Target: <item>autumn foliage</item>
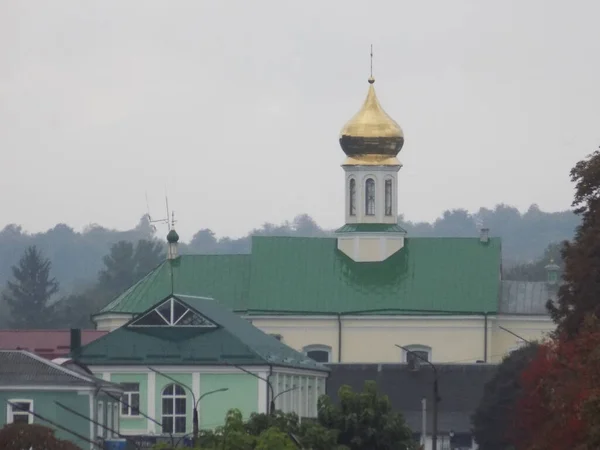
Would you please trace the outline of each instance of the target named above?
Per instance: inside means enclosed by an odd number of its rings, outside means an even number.
[[[572,338],[558,337],[540,346],[534,359],[521,376],[522,393],[518,406],[518,426],[514,431],[518,450],[597,450],[600,446],[600,322],[594,318],[586,321],[577,336]]]

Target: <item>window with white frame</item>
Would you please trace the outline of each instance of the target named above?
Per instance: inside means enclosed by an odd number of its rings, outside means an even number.
[[[33,412],[33,400],[15,399],[9,399],[7,405],[7,424],[13,423],[32,424],[34,417],[29,411]]]
[[[113,414],[113,427],[112,425],[113,430],[118,433],[120,432],[119,421],[119,407],[118,403],[114,403]]]
[[[171,326],[184,327],[211,328],[215,328],[218,326],[197,312],[189,308],[181,302],[173,298],[170,298],[155,308],[133,321],[129,326],[134,327],[158,327],[156,326],[165,327]]]
[[[375,182],[373,178],[368,178],[365,183],[365,209],[366,215],[375,215]]]
[[[109,439],[112,435],[113,425],[112,415],[113,409],[113,404],[107,402],[106,406],[107,408],[107,415],[106,426],[108,429],[106,430],[106,434]]]
[[[104,402],[100,401],[98,401],[97,406],[97,436],[102,437],[106,436],[105,435],[104,422]]]
[[[391,216],[393,211],[392,202],[393,198],[392,197],[392,180],[390,179],[386,179],[385,182],[385,215],[387,216]]]
[[[417,366],[421,364],[426,364],[425,361],[431,361],[431,357],[432,353],[431,347],[423,345],[409,345],[404,347],[408,350],[402,350],[403,356],[403,362],[410,364],[416,364]]]
[[[356,181],[353,177],[349,181],[349,215],[354,216],[356,215]]]
[[[139,411],[140,403],[140,392],[139,383],[120,383],[124,390],[123,398],[123,402],[121,404],[121,415],[125,417],[136,417],[140,415]]]
[[[163,433],[186,433],[186,394],[184,388],[177,384],[170,384],[162,392],[162,426]]]
[[[318,344],[304,346],[303,351],[305,355],[317,362],[323,363],[327,363],[331,361],[331,347],[329,346]]]

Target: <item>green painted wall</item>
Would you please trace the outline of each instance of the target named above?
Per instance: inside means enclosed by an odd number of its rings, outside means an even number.
[[[252,412],[256,412],[258,407],[258,378],[247,374],[200,374],[200,380],[201,394],[214,390],[228,387],[229,391],[221,392],[206,396],[200,403],[199,408],[200,428],[213,428],[224,424],[224,419],[226,414],[229,409],[236,408],[242,412],[244,419],[247,419]]]
[[[114,383],[139,383],[140,393],[140,411],[154,418],[153,414],[148,414],[147,395],[147,391],[148,387],[147,382],[147,373],[126,373],[128,374],[111,373],[110,381]],[[120,426],[122,430],[128,431],[147,430],[147,419],[141,416],[136,418],[125,416],[121,416]]]
[[[163,375],[156,374],[156,390],[155,394],[156,404],[156,410],[147,414],[156,418],[160,423],[162,420],[162,392],[166,386],[173,383],[173,381],[162,376]],[[193,413],[192,396],[184,386],[187,395],[186,408],[186,414],[187,418],[186,423],[186,433],[192,432],[192,419]],[[192,388],[192,377],[191,373],[182,373],[180,374],[168,373],[169,377],[174,379],[183,384]],[[157,424],[157,432],[159,433],[162,431]]]
[[[55,402],[55,400],[89,418],[90,412],[89,396],[70,391],[0,391],[0,426],[6,424],[7,416],[6,400],[17,399],[22,399],[33,400],[33,411],[38,414],[52,421],[86,437],[90,437],[90,423],[85,419],[77,416],[59,407]],[[85,442],[71,434],[61,430],[56,430],[56,436],[61,439],[72,441],[83,449],[90,449],[90,444]],[[33,423],[55,428],[38,418],[34,417]]]

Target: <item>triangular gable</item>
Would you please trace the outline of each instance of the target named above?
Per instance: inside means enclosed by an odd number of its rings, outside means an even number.
[[[127,325],[131,327],[187,327],[210,328],[217,328],[218,325],[174,297],[170,297],[140,317],[135,319]]]

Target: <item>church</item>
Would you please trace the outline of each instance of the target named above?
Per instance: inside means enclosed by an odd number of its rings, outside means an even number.
[[[468,238],[417,238],[409,236],[398,223],[398,178],[402,165],[398,156],[404,145],[404,131],[382,108],[375,91],[375,79],[368,78],[367,96],[361,108],[341,130],[339,144],[345,156],[343,160],[345,203],[338,208],[345,218],[333,237],[317,238],[293,237],[253,237],[250,254],[214,255],[178,254],[178,234],[172,228],[167,236],[168,255],[165,261],[93,316],[97,329],[110,332],[119,328],[164,299],[174,296],[212,298],[287,345],[320,363],[404,363],[415,354],[435,363],[495,363],[527,340],[539,339],[554,328],[543,306],[555,293],[558,282],[558,266],[548,265],[548,282],[534,283],[503,281],[501,277],[501,241],[484,228],[479,235]]]

